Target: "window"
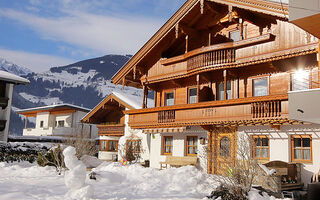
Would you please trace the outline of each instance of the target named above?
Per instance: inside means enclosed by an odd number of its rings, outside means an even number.
[[[292,74],[292,91],[305,90],[309,89],[309,73],[308,71],[300,70]]]
[[[231,147],[231,143],[229,138],[227,137],[223,137],[220,141],[220,149],[219,153],[221,157],[225,157],[226,158],[230,157],[231,153],[230,151]]]
[[[196,136],[188,136],[187,139],[187,143],[186,147],[187,151],[187,155],[197,155],[197,151],[198,137]]]
[[[60,120],[58,121],[57,121],[56,125],[57,123],[57,127],[64,127],[64,120]]]
[[[253,140],[253,158],[260,160],[269,160],[269,137],[267,136],[260,135],[258,136],[252,136]]]
[[[312,139],[311,135],[293,135],[291,138],[292,161],[299,162],[311,162],[312,160]]]
[[[43,128],[44,124],[44,121],[40,121],[40,128]]]
[[[103,151],[107,151],[116,152],[118,149],[118,141],[114,140],[100,140],[100,150]]]
[[[174,105],[174,93],[172,92],[168,93],[165,93],[165,106],[170,106]]]
[[[260,78],[258,79],[254,79],[253,82],[253,96],[264,96],[268,95],[268,78]]]
[[[189,90],[189,102],[188,100],[189,104],[190,104],[199,102],[198,101],[197,88],[192,88],[190,89]]]
[[[224,100],[224,84],[225,83],[221,82],[218,87],[218,100]],[[228,82],[227,83],[227,99],[229,99],[227,100],[232,99],[231,83],[230,81]]]
[[[235,41],[240,41],[241,39],[241,37],[240,30],[237,30],[229,32],[229,37],[232,41],[237,42]]]
[[[141,140],[127,140],[127,148],[126,146],[127,150],[129,149],[132,149],[133,153],[140,153],[141,151]]]
[[[173,137],[171,136],[164,136],[163,139],[164,137],[163,144],[163,154],[168,155],[172,155],[173,147]]]

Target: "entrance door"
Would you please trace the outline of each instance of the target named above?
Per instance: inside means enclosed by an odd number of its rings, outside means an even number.
[[[215,141],[213,145],[213,158],[211,162],[212,168],[213,173],[216,174],[227,175],[231,173],[230,169],[233,165],[235,161],[236,153],[236,133],[235,129],[225,128],[221,128],[223,129],[216,129],[214,134],[213,132],[212,135],[212,141]]]

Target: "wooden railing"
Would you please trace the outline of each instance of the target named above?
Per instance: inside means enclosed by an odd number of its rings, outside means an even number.
[[[257,102],[251,103],[251,107],[252,117],[255,118],[265,118],[276,117],[280,117],[281,115],[281,101],[279,100],[275,100],[277,101],[269,101]]]
[[[158,123],[163,123],[174,122],[175,120],[175,110],[169,110],[165,111],[159,111],[158,114]]]
[[[246,124],[265,123],[263,122],[270,121],[276,123],[277,120],[282,122],[288,120],[288,95],[279,95],[259,97],[253,97],[220,101],[211,101],[192,104],[188,104],[141,109],[125,111],[129,116],[129,126],[132,128],[154,128],[173,127],[199,125],[208,125],[213,124],[217,125],[230,124],[237,126],[241,123]]]
[[[98,134],[101,135],[118,136],[122,136],[124,135],[124,131],[125,127],[123,124],[118,124],[120,125],[97,125],[98,130]]]
[[[220,65],[234,63],[236,59],[236,52],[234,48],[229,48],[231,49],[227,49],[217,50],[209,52],[205,52],[203,53],[192,57],[187,60],[187,69],[188,71],[191,70],[198,68],[207,67],[205,66]]]

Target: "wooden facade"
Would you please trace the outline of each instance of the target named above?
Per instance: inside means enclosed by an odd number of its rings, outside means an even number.
[[[188,0],[177,12],[140,50],[113,78],[114,83],[143,88],[154,92],[155,107],[134,110],[126,111],[129,116],[129,124],[130,128],[143,129],[170,127],[200,126],[208,131],[209,145],[215,152],[219,152],[217,141],[228,136],[232,144],[236,143],[235,134],[238,126],[270,125],[274,127],[285,124],[296,124],[303,123],[288,119],[288,97],[287,92],[292,90],[296,85],[294,75],[299,68],[308,73],[308,77],[303,84],[311,88],[319,88],[319,70],[317,56],[319,43],[317,39],[293,24],[289,23],[287,18],[288,6],[261,0]],[[210,155],[209,164],[216,160],[216,164],[208,166],[208,171],[212,173],[218,172],[219,156]],[[225,128],[232,128],[233,132],[226,132]]]

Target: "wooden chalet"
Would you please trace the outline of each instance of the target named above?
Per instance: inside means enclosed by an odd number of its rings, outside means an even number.
[[[113,92],[92,109],[87,115],[82,118],[82,123],[97,124],[100,147],[99,152],[99,159],[104,160],[118,160],[119,142],[120,137],[125,136],[127,121],[125,113],[126,110],[141,109],[141,97],[117,92]],[[152,104],[152,99],[148,101]]]
[[[257,0],[188,0],[131,59],[112,78],[113,83],[136,87],[143,88],[145,96],[150,92],[154,92],[155,108],[146,108],[144,99],[142,109],[138,109],[126,111],[129,116],[129,127],[136,129],[152,130],[148,132],[161,134],[165,128],[188,127],[198,126],[207,131],[208,137],[208,147],[212,149],[214,153],[208,156],[208,173],[217,173],[223,156],[220,152],[221,148],[231,149],[227,156],[234,160],[238,133],[249,126],[270,131],[281,131],[282,127],[299,126],[302,122],[288,119],[288,91],[313,88],[319,87],[319,71],[317,54],[319,44],[317,39],[295,25],[288,22],[288,5],[269,1]],[[286,152],[294,151],[295,147],[290,141],[290,137],[295,141],[290,135],[285,139],[289,148]],[[260,156],[272,161],[273,150],[268,147],[268,155]],[[287,162],[293,162],[298,160],[296,155],[288,156]],[[268,146],[271,138],[270,134],[266,134]],[[302,77],[298,75],[299,70],[305,72]],[[257,133],[251,130],[252,135]]]

